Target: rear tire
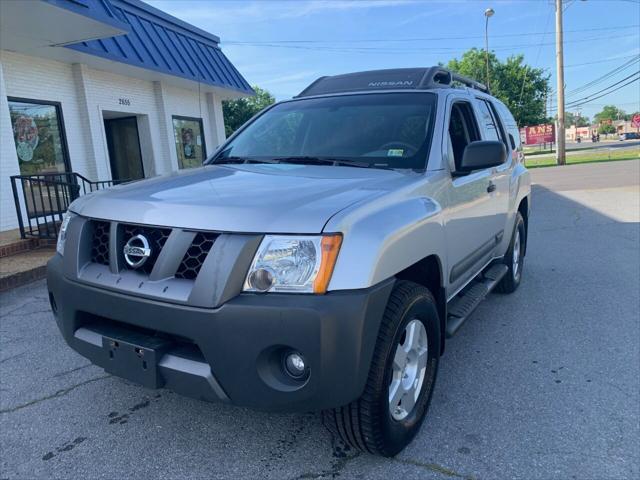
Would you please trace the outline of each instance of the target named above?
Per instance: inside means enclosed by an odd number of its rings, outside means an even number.
[[[390,296],[379,331],[368,377],[364,392],[359,399],[343,407],[323,411],[323,422],[330,432],[352,447],[373,454],[391,457],[400,452],[416,435],[426,415],[435,385],[440,355],[440,324],[435,300],[428,289],[409,281],[398,281]]]
[[[502,293],[512,293],[520,286],[524,264],[524,258],[526,235],[525,223],[521,214],[517,211],[514,230],[508,250],[504,257],[503,262],[508,267],[508,271],[500,282],[496,287],[496,291]]]

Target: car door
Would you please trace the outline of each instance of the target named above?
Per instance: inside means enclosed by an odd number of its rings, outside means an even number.
[[[457,168],[460,164],[465,147],[470,143],[482,139],[481,132],[473,106],[473,98],[453,95],[447,103],[446,126],[448,135],[444,135],[443,150],[446,154],[451,177],[448,186],[448,202],[445,215],[447,244],[448,268],[447,279],[448,283],[447,294],[450,298],[483,268],[493,257],[498,240],[497,235],[500,229],[497,222],[493,188],[493,169],[483,169],[464,174],[457,173]]]
[[[490,140],[501,141],[505,146],[507,154],[506,160],[503,164],[493,168],[492,175],[492,182],[494,186],[494,190],[492,193],[492,198],[495,209],[497,229],[506,237],[511,237],[505,230],[506,226],[509,207],[511,168],[513,163],[512,154],[512,148],[507,138],[507,134],[494,105],[492,101],[486,98],[476,97],[476,107],[478,108],[482,126],[484,130],[484,140]]]

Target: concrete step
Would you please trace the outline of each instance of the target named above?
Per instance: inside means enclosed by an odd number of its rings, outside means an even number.
[[[0,232],[0,258],[3,258],[44,247],[55,247],[55,240],[31,238],[24,239],[20,238],[20,233],[18,229]]]
[[[25,251],[0,258],[0,292],[8,290],[46,277],[46,263],[55,253],[55,248],[38,248],[31,250]]]

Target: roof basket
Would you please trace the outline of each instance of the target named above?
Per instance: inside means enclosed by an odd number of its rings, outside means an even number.
[[[488,87],[482,83],[476,81],[467,77],[460,75],[456,73],[452,73],[451,75],[454,82],[460,83],[470,88],[476,89],[488,94],[490,93]]]
[[[413,68],[378,70],[351,73],[340,75],[320,77],[300,93],[297,97],[303,97],[347,92],[381,90],[451,88],[454,82],[488,93],[488,88],[480,83],[452,72],[445,68],[438,66],[423,68]]]
[[[451,71],[442,67],[431,67],[426,71],[420,87],[425,88],[451,87],[454,82],[461,84],[470,88],[476,89],[489,94],[489,89],[483,84],[474,80]]]

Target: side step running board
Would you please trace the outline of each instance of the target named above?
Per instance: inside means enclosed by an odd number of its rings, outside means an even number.
[[[508,271],[508,267],[503,264],[497,264],[492,266],[482,274],[450,301],[447,308],[448,314],[446,332],[447,337],[453,336],[481,302],[497,285]]]

